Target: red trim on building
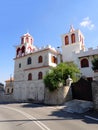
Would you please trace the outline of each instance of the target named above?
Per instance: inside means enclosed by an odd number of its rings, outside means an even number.
[[[14,58],[14,60],[22,57],[25,57],[32,54],[41,52],[48,51],[49,50],[55,54],[58,54],[58,52],[53,50],[52,48],[45,48],[47,49],[35,51],[23,56],[18,57]]]
[[[89,63],[88,59],[84,58],[80,61],[81,67],[81,68],[88,67],[89,67]]]

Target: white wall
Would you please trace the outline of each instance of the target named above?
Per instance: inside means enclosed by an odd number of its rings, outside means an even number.
[[[30,99],[38,101],[43,101],[44,99],[44,86],[45,88],[43,81],[41,80],[37,81],[31,81],[27,82],[29,81],[19,82],[14,82],[14,87],[15,85],[13,96],[14,94],[14,99],[17,101],[28,101],[26,100]]]
[[[18,101],[22,101],[30,99],[42,101],[44,100],[44,86],[45,88],[43,81],[44,80],[38,80],[38,73],[41,72],[43,73],[43,77],[45,76],[47,71],[49,71],[50,67],[51,66],[55,67],[57,65],[54,63],[52,63],[51,58],[52,55],[57,56],[57,54],[53,52],[52,52],[48,49],[46,50],[41,51],[26,55],[27,56],[20,57],[15,59],[14,77],[14,94],[13,92],[14,98]],[[28,57],[31,57],[32,59],[32,64],[29,64],[28,66],[27,61]],[[41,56],[43,57],[43,61],[42,63],[38,63],[38,57]],[[31,73],[32,73],[32,80],[29,81],[28,78],[28,74]],[[21,68],[19,68],[19,64],[21,63]]]

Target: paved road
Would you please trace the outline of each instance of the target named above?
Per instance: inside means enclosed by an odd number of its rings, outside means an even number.
[[[73,114],[62,111],[62,110],[58,108],[60,107],[46,106],[36,104],[23,103],[19,104],[0,104],[0,130],[89,130],[98,130],[98,121],[93,120],[86,117],[82,114]]]

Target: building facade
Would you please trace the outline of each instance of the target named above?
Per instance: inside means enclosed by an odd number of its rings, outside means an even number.
[[[11,78],[5,81],[6,82],[5,87],[5,94],[13,94],[14,84],[14,80],[11,76]]]
[[[33,39],[31,35],[28,33],[26,34],[24,34],[21,38],[21,43],[20,45],[16,47],[16,56],[14,59],[15,63],[14,70],[14,98],[19,101],[20,100],[25,101],[30,100],[43,101],[44,99],[44,90],[45,86],[43,80],[43,79],[46,74],[50,69],[50,67],[54,67],[58,64],[56,63],[60,63],[60,53],[55,49],[50,46],[43,47],[39,49],[40,48],[35,47],[33,43]]]
[[[45,87],[43,80],[44,77],[51,67],[56,67],[61,61],[64,62],[72,62],[76,64],[80,70],[82,75],[86,76],[89,80],[93,80],[95,75],[95,74],[92,69],[92,59],[93,61],[94,57],[98,57],[98,48],[96,49],[89,48],[88,50],[85,48],[84,37],[81,31],[79,30],[75,30],[71,25],[69,32],[64,34],[61,36],[62,42],[62,56],[59,51],[49,45],[45,47],[39,48],[38,49],[35,45],[34,47],[34,41],[32,36],[28,33],[24,34],[21,38],[21,43],[17,46],[16,47],[16,56],[14,59],[15,62],[14,67],[14,92],[13,90],[14,99],[18,101],[24,101],[31,100],[38,101],[42,101],[44,100],[45,90],[44,91]]]
[[[62,35],[62,56],[63,62],[72,62],[76,64],[80,70],[81,71],[81,75],[85,76],[86,77],[90,80],[93,80],[94,79],[96,75],[94,71],[92,69],[92,60],[97,57],[98,57],[98,48],[95,49],[91,48],[87,49],[85,48],[84,37],[81,31],[80,30],[76,30],[71,26],[70,30],[69,32]]]

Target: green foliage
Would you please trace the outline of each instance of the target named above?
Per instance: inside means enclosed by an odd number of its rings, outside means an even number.
[[[95,70],[93,71],[98,70],[98,58],[94,58],[92,62],[92,66],[93,64],[92,69]]]
[[[74,82],[76,79],[76,75],[74,74],[79,73],[80,73],[80,72],[76,65],[72,63],[60,63],[57,67],[53,68],[48,72],[44,78],[44,82],[46,87],[48,87],[50,91],[53,91],[58,88],[60,83],[64,85],[66,81],[66,80],[68,77],[69,74],[70,76],[73,80]]]

